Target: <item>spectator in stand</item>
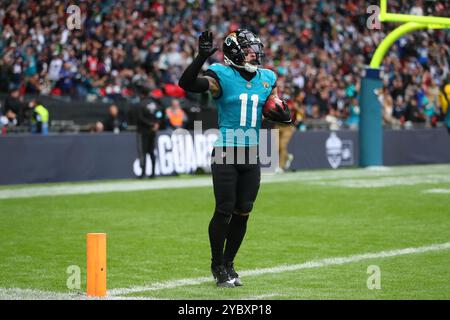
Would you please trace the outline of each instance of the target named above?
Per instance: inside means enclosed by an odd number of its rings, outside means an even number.
[[[325,120],[328,124],[330,130],[338,130],[340,129],[342,124],[340,119],[339,118],[339,112],[335,109],[332,107],[330,107],[330,109],[328,113],[325,118]]]
[[[256,0],[249,4],[242,0],[230,1],[223,0],[194,2],[190,1],[146,0],[129,1],[125,0],[109,1],[85,0],[79,4],[83,16],[81,30],[67,31],[65,22],[66,8],[72,3],[68,0],[43,0],[11,1],[2,1],[0,18],[2,31],[0,35],[0,89],[23,88],[24,93],[34,93],[69,96],[94,101],[138,100],[138,87],[144,87],[150,90],[161,90],[169,85],[173,86],[194,55],[198,33],[208,25],[215,36],[215,43],[220,43],[232,28],[245,27],[260,35],[267,45],[264,66],[278,73],[279,85],[292,103],[300,90],[305,91],[304,108],[304,120],[310,117],[322,122],[332,110],[341,116],[359,94],[361,75],[379,43],[397,25],[384,23],[379,31],[366,28],[366,6],[355,0],[344,1],[334,0],[294,1],[290,0],[270,1]],[[450,34],[445,30],[427,30],[412,33],[399,40],[391,49],[383,64],[390,93],[394,102],[399,95],[407,102],[406,88],[415,84],[413,95],[419,108],[429,107],[440,108],[423,86],[431,79],[440,87],[450,72]],[[423,12],[423,7],[406,0],[392,1],[390,10],[394,12]],[[450,4],[439,0],[439,16],[450,16]],[[220,48],[215,58],[208,63],[221,61],[223,53]],[[428,102],[423,104],[423,95],[427,95]]]
[[[113,132],[117,134],[121,132],[126,130],[128,126],[126,121],[125,118],[116,105],[111,105],[108,110],[108,116],[99,124],[98,122],[96,125],[97,131],[102,131]]]
[[[383,125],[387,126],[385,125],[391,126],[395,128],[399,128],[400,124],[399,120],[398,120],[393,116],[394,108],[394,102],[389,90],[387,86],[385,86],[381,89],[377,90],[377,93],[378,99],[382,107],[382,115]]]
[[[424,123],[425,121],[425,116],[422,111],[418,106],[417,100],[411,97],[407,100],[406,104],[405,115],[405,128],[410,128],[412,127],[412,123]]]
[[[3,115],[6,119],[3,120],[7,126],[13,126],[22,125],[24,118],[24,105],[23,98],[20,93],[20,89],[13,89],[10,93],[5,100],[3,108]]]
[[[405,115],[406,107],[403,99],[403,95],[398,95],[396,99],[395,100],[393,110],[393,117],[396,119],[402,124],[405,122]]]
[[[359,118],[360,110],[357,98],[353,98],[349,106],[348,111],[348,116],[346,122],[347,127],[352,130],[357,130],[359,126]]]

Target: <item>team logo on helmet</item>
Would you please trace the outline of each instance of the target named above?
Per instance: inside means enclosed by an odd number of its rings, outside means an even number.
[[[236,37],[236,33],[234,32],[232,33],[231,33],[227,36],[225,40],[225,44],[228,46],[231,46],[232,42],[238,43],[237,42]]]

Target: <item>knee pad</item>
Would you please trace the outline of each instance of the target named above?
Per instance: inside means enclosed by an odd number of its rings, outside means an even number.
[[[253,202],[245,202],[237,205],[235,209],[235,213],[241,215],[247,215],[252,211],[253,207]]]

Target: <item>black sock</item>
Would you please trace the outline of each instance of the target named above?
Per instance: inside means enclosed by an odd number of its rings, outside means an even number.
[[[232,262],[234,259],[239,249],[245,235],[247,227],[247,222],[249,218],[249,215],[241,216],[243,215],[233,214],[229,227],[228,232],[226,245],[224,255],[224,262]]]
[[[212,260],[212,265],[215,266],[224,264],[223,257],[223,253],[225,241],[228,231],[230,219],[228,216],[215,212],[210,222],[209,227],[209,236],[211,248]]]

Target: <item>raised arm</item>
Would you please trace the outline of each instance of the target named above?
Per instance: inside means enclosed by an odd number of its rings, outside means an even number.
[[[179,86],[187,91],[198,93],[204,92],[209,90],[213,96],[218,96],[220,93],[220,86],[214,78],[207,76],[203,77],[199,77],[199,73],[204,62],[217,51],[217,48],[213,46],[213,38],[212,33],[208,31],[204,31],[199,38],[199,52],[192,62],[183,73],[179,81]]]

